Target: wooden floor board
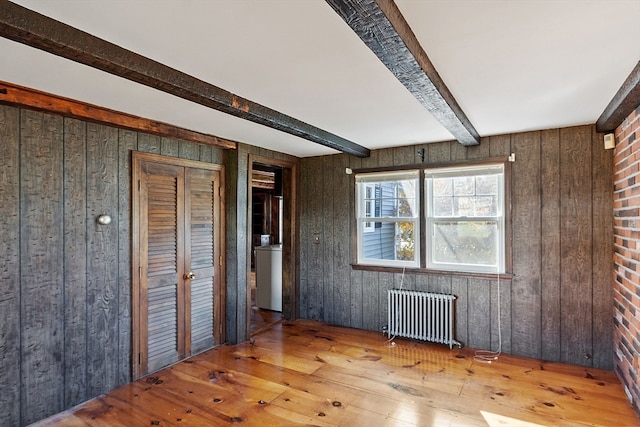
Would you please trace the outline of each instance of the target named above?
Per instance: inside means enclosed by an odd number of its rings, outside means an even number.
[[[281,321],[258,332],[249,341],[233,345],[223,345],[125,386],[36,424],[42,426],[216,426],[220,425],[273,426],[315,425],[320,426],[490,426],[609,426],[640,425],[640,419],[631,407],[615,374],[608,371],[504,355],[489,364],[475,359],[473,349],[450,349],[445,346],[398,339],[391,344],[382,334],[301,320],[293,322]]]

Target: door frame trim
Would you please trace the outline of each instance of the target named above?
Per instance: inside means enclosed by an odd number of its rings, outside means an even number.
[[[226,227],[225,186],[225,171],[223,165],[136,151],[132,149],[131,160],[131,226],[131,267],[132,289],[131,299],[132,343],[132,378],[135,380],[148,373],[142,372],[140,360],[141,351],[140,334],[139,330],[141,325],[140,311],[135,308],[140,306],[140,288],[141,270],[139,253],[140,249],[140,207],[139,194],[140,188],[138,184],[141,178],[142,162],[151,162],[189,168],[204,169],[219,172],[220,188],[218,196],[220,200],[219,211],[214,213],[219,221],[216,231],[218,238],[214,245],[214,261],[219,258],[218,267],[214,285],[219,291],[219,297],[214,304],[214,326],[217,322],[218,329],[214,331],[215,341],[217,345],[225,341],[226,322],[226,238],[225,231]]]
[[[251,272],[252,206],[252,196],[253,188],[251,182],[254,167],[254,163],[275,167],[280,167],[287,171],[288,179],[283,175],[284,195],[290,195],[289,200],[284,200],[285,211],[290,212],[288,224],[284,223],[283,237],[287,236],[289,242],[283,241],[283,269],[282,273],[283,281],[283,310],[282,314],[285,319],[294,320],[299,316],[298,295],[298,286],[297,279],[298,275],[297,248],[298,244],[297,239],[298,214],[297,205],[297,183],[298,163],[294,161],[283,160],[251,154],[249,154],[248,165],[248,188],[247,203],[248,207],[247,236],[246,272]],[[247,327],[246,336],[251,337],[251,274],[246,274],[247,305],[246,322]]]

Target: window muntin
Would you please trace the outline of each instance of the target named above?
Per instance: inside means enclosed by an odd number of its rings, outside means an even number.
[[[367,218],[371,218],[375,216],[375,208],[376,200],[375,196],[376,192],[376,188],[375,184],[364,184],[364,217]],[[371,221],[366,221],[363,226],[363,230],[365,233],[374,232],[375,230],[375,223]]]
[[[426,264],[428,268],[444,270],[479,272],[504,272],[504,231],[505,227],[504,214],[504,165],[497,165],[433,169],[425,170],[427,249]]]
[[[357,217],[358,229],[358,263],[389,266],[403,266],[418,267],[420,263],[419,248],[419,232],[420,228],[419,211],[419,170],[414,171],[362,174],[356,176]]]

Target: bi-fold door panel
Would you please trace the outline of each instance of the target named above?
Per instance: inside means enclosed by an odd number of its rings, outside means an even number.
[[[221,320],[216,310],[219,294],[215,265],[219,260],[220,192],[219,171],[159,163],[151,161],[135,162],[134,175],[139,181],[134,196],[137,208],[134,212],[134,230],[139,235],[136,240],[139,280],[133,284],[137,289],[134,311],[134,329],[134,346],[138,353],[138,361],[134,360],[134,378],[155,371],[215,345],[216,341],[216,327]]]

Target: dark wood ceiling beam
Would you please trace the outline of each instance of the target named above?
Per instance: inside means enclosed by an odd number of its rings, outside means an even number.
[[[366,157],[370,155],[370,150],[346,139],[244,98],[206,82],[60,22],[6,0],[0,0],[0,36],[10,39],[136,82],[220,111],[294,135],[357,157]]]
[[[392,0],[325,0],[329,4],[395,76],[432,115],[463,145],[476,145],[480,143],[479,135],[441,78],[398,8]]]
[[[640,105],[640,60],[620,88],[616,94],[607,106],[599,118],[596,123],[596,130],[602,133],[613,132],[627,117],[635,109]]]

